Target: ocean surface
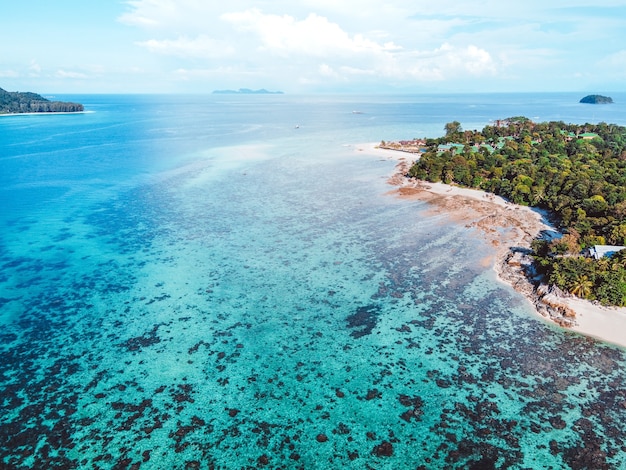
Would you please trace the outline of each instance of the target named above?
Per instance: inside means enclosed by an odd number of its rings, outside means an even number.
[[[180,96],[76,95],[55,97],[84,103],[85,114],[0,116],[0,468],[15,469],[300,469],[490,469],[626,469],[626,351],[555,327],[536,317],[527,301],[480,263],[492,250],[476,230],[456,223],[423,202],[396,198],[386,181],[396,162],[358,150],[360,143],[443,135],[445,122],[460,121],[464,129],[480,128],[497,119],[524,115],[537,121],[626,123],[626,94],[613,94],[613,105],[582,105],[578,94],[487,94],[477,95],[346,96],[232,95]]]

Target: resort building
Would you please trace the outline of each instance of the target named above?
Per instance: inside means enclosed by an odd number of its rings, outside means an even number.
[[[610,257],[614,254],[626,248],[626,246],[602,245],[595,245],[586,249],[586,255],[593,258],[597,260],[606,257]]]

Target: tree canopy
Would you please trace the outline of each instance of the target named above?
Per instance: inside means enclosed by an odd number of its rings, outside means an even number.
[[[626,305],[626,263],[622,262],[626,254],[615,255],[608,261],[596,261],[580,256],[583,250],[593,245],[626,245],[626,127],[604,123],[579,125],[554,122],[535,123],[524,117],[512,117],[487,126],[481,131],[462,131],[457,121],[446,125],[446,136],[438,139],[429,139],[426,150],[410,169],[408,176],[430,181],[437,181],[482,189],[504,197],[517,204],[542,208],[553,214],[565,236],[552,242],[542,241],[535,244],[537,266],[550,282],[578,296],[614,305]]]
[[[0,114],[23,113],[71,112],[76,112],[83,111],[84,108],[82,104],[67,102],[55,101],[51,101],[35,93],[27,92],[8,92],[0,88]]]
[[[580,100],[580,103],[593,104],[606,104],[613,103],[613,101],[611,97],[601,95],[597,95],[593,94],[595,95],[588,95],[584,97]]]

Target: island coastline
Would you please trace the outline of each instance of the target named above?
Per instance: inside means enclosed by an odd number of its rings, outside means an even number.
[[[54,115],[72,115],[91,114],[96,112],[92,110],[84,110],[82,111],[52,111],[34,112],[12,113],[0,113],[0,117],[23,116],[31,116]]]
[[[397,161],[394,173],[388,179],[388,184],[397,187],[389,193],[402,198],[414,198],[431,203],[435,211],[444,213],[449,217],[479,230],[495,248],[494,255],[483,262],[492,266],[499,280],[509,285],[528,299],[538,317],[571,331],[622,347],[626,346],[626,307],[608,307],[586,300],[581,299],[537,283],[528,273],[531,263],[529,255],[531,242],[543,232],[555,232],[544,214],[531,208],[511,203],[500,197],[480,190],[439,183],[434,183],[406,178],[406,174],[416,157],[403,151],[379,148],[376,142],[356,145],[358,151]]]
[[[28,92],[10,92],[0,88],[0,115],[31,114],[51,114],[84,112],[84,106],[80,103],[60,101],[52,101],[36,93]]]

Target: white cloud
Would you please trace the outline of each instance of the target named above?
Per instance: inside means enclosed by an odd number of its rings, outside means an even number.
[[[442,46],[428,51],[414,51],[394,57],[392,62],[388,62],[378,71],[385,77],[407,80],[432,81],[457,80],[464,78],[491,77],[497,73],[497,66],[489,52],[474,45],[459,48],[446,43]]]
[[[78,72],[70,71],[60,69],[55,73],[55,77],[63,79],[85,79],[89,77],[86,74]]]
[[[214,25],[217,19],[227,8],[231,8],[238,3],[249,4],[247,0],[231,0],[227,2],[200,0],[129,0],[125,2],[129,9],[117,18],[118,22],[131,26],[135,26],[143,29],[180,33],[184,32],[191,35],[206,32],[208,25]]]
[[[20,76],[18,72],[14,70],[0,70],[0,78],[17,78]]]
[[[199,79],[221,78],[228,77],[235,75],[241,75],[241,71],[235,68],[229,67],[215,67],[217,68],[194,69],[188,69],[182,68],[178,69],[173,72],[173,77],[178,80],[186,80],[184,81]]]
[[[363,34],[350,35],[337,24],[331,22],[326,18],[311,12],[304,20],[299,20],[289,15],[282,15],[264,14],[255,8],[241,12],[227,13],[221,16],[223,20],[230,23],[241,31],[247,31],[257,34],[264,49],[278,53],[297,53],[320,57],[331,56],[348,53],[367,53],[397,50],[401,49],[392,42],[381,44],[367,38]]]
[[[127,13],[119,17],[118,20],[123,23],[132,26],[154,26],[158,25],[158,22],[154,20],[147,17],[140,16],[135,14]]]
[[[393,2],[382,9],[377,1],[369,0],[359,3],[348,1],[339,5],[331,1],[319,5],[327,14],[335,14],[349,29],[321,14],[303,10],[301,5],[314,9],[314,3],[290,4],[265,2],[268,9],[297,12],[293,14],[266,13],[259,8],[236,8],[250,3],[246,1],[232,0],[228,5],[209,4],[194,0],[136,0],[127,3],[134,9],[119,20],[128,24],[159,26],[164,37],[157,37],[136,43],[151,52],[191,60],[207,60],[210,67],[200,67],[196,70],[183,62],[173,76],[190,80],[217,76],[215,70],[228,70],[231,77],[261,77],[274,82],[291,77],[302,83],[341,83],[365,80],[371,82],[379,79],[417,81],[457,79],[459,75],[486,76],[495,74],[497,69],[493,56],[486,48],[475,45],[455,46],[445,42],[433,43],[426,26],[439,37],[445,37],[446,31],[463,23],[457,19],[442,21],[425,20],[418,31],[412,31],[417,23],[393,15],[408,15],[415,7],[409,1]],[[422,50],[408,40],[413,36],[429,39],[430,49]],[[171,35],[164,30],[178,31],[184,22],[188,36]],[[354,16],[360,17],[367,28],[354,21]],[[385,23],[376,17],[376,12],[385,16]],[[396,41],[396,37],[408,41],[402,46]],[[356,14],[346,19],[350,10]],[[229,7],[230,11],[217,12]],[[197,17],[205,18],[204,24]]]
[[[117,20],[138,30],[139,38],[135,43],[155,55],[168,56],[168,60],[151,62],[166,69],[160,75],[199,83],[212,81],[217,77],[227,77],[242,86],[283,87],[291,83],[332,85],[357,83],[410,86],[432,81],[447,82],[452,90],[459,83],[474,79],[476,84],[490,89],[488,83],[510,83],[509,89],[517,89],[525,80],[543,83],[550,80],[561,90],[561,77],[569,77],[579,70],[578,58],[583,57],[601,66],[593,74],[600,75],[602,67],[617,74],[620,66],[624,69],[624,54],[617,52],[623,24],[623,0],[556,0],[549,2],[534,0],[514,3],[488,0],[478,3],[465,0],[384,0],[290,0],[231,0],[224,2],[201,0],[126,0],[127,10]],[[601,62],[595,58],[615,53]],[[594,52],[605,48],[601,55]]]
[[[139,45],[146,48],[152,52],[168,55],[193,58],[217,58],[229,56],[234,53],[234,48],[230,45],[224,42],[215,40],[205,35],[201,35],[193,39],[184,36],[173,40],[167,39],[161,40],[153,39],[137,43]]]
[[[336,78],[338,77],[338,75],[332,67],[327,64],[321,64],[318,69],[319,75],[323,77]]]
[[[602,62],[612,67],[626,69],[626,50],[622,50],[610,55],[601,61]]]
[[[130,26],[151,27],[160,25],[164,19],[168,17],[168,13],[175,12],[177,8],[175,2],[168,0],[130,0],[125,3],[132,9],[124,13],[117,20]]]
[[[441,47],[427,51],[404,51],[395,54],[387,53],[379,56],[367,63],[363,61],[357,61],[350,63],[343,61],[327,61],[318,65],[315,70],[300,69],[299,82],[309,85],[316,84],[328,87],[334,83],[338,85],[363,83],[368,84],[382,83],[407,84],[428,83],[450,81],[462,82],[474,79],[490,78],[497,74],[497,67],[496,62],[487,51],[472,45],[460,48],[445,44]]]
[[[39,76],[42,70],[40,65],[34,60],[32,60],[29,67],[29,74],[32,76]]]
[[[621,50],[598,60],[595,68],[603,70],[606,78],[613,78],[623,80],[626,76],[626,50]]]
[[[492,74],[496,72],[496,67],[489,53],[485,50],[473,45],[469,45],[463,48],[456,48],[452,47],[448,44],[444,44],[439,50],[444,60],[444,64],[450,69],[456,71],[463,71],[468,73],[473,76],[484,76]]]

